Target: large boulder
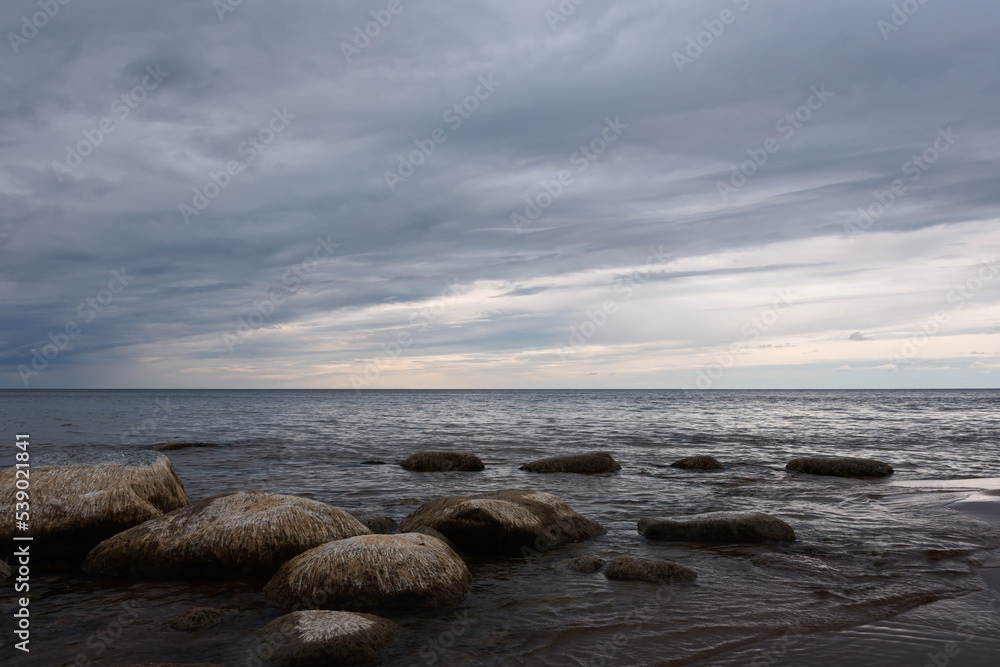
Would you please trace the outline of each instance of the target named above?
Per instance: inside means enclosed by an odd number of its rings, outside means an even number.
[[[786,465],[787,469],[810,474],[819,475],[849,477],[879,477],[891,475],[895,472],[892,467],[883,462],[872,459],[845,457],[806,457],[793,459]]]
[[[353,536],[370,534],[370,530],[348,513],[326,504],[309,499],[260,491],[249,491],[214,496],[131,528],[100,543],[88,554],[84,564],[85,571],[95,575],[109,575],[140,578],[198,578],[207,577],[230,578],[272,574],[287,560],[320,544]]]
[[[405,518],[400,525],[401,532],[412,532],[424,527],[430,527],[444,535],[464,551],[509,554],[536,553],[560,544],[588,539],[604,534],[607,530],[596,522],[582,517],[560,498],[547,493],[530,490],[508,490],[469,496],[450,496],[438,498],[425,503]]]
[[[75,450],[33,458],[30,470],[30,534],[34,539],[31,550],[34,557],[53,558],[81,558],[99,542],[117,533],[187,505],[185,491],[168,458],[159,453],[143,450],[111,452],[96,450]],[[15,533],[16,482],[29,474],[12,467],[0,472],[0,536],[6,552],[11,552]]]
[[[670,584],[690,583],[698,578],[696,572],[686,567],[670,561],[643,559],[627,556],[622,556],[612,560],[604,572],[605,577],[612,580],[627,581],[642,581],[651,583]]]
[[[394,535],[365,535],[324,544],[299,555],[283,565],[265,587],[264,592],[268,600],[286,608],[294,608],[305,605],[315,608],[361,610],[438,607],[457,603],[465,596],[472,582],[472,575],[463,560],[442,541],[426,535],[410,533]]]
[[[785,522],[767,514],[756,512],[712,512],[687,517],[677,520],[662,518],[644,518],[638,522],[638,531],[648,539],[674,541],[701,542],[721,544],[754,543],[769,541],[795,541],[795,531]]]
[[[724,468],[718,460],[711,456],[703,455],[699,455],[681,459],[673,462],[670,466],[683,469],[712,470]]]
[[[353,515],[373,533],[380,534],[388,534],[398,530],[398,523],[390,517],[385,515],[369,514],[355,514]]]
[[[274,667],[297,667],[327,665],[347,665],[366,664],[376,660],[399,632],[399,626],[389,620],[373,615],[339,611],[301,610],[281,616],[258,630],[247,652],[252,659],[246,663]]]
[[[449,471],[482,471],[485,467],[482,461],[475,454],[460,452],[432,451],[426,451],[413,454],[401,463],[402,467],[408,470],[418,472]]]
[[[608,452],[593,452],[577,455],[551,457],[524,464],[519,469],[531,472],[546,473],[553,473],[560,472],[590,474],[612,472],[621,470],[621,466]]]

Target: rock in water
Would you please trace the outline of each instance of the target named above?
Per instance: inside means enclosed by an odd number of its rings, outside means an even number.
[[[83,569],[92,574],[156,579],[171,578],[233,578],[272,574],[287,560],[309,549],[327,542],[370,533],[369,529],[348,513],[324,503],[300,497],[256,491],[224,494],[208,498],[115,535],[96,546],[87,556]]]
[[[355,517],[373,533],[378,534],[388,534],[394,532],[398,527],[397,522],[389,516],[370,514],[356,514]]]
[[[366,664],[377,659],[399,632],[399,626],[389,620],[373,615],[339,611],[301,610],[280,617],[258,630],[248,652],[257,661],[246,663],[275,667],[301,667],[309,665],[349,665]]]
[[[601,525],[578,514],[564,501],[551,494],[530,490],[509,490],[465,497],[455,496],[437,498],[424,504],[405,518],[399,526],[404,534],[426,526],[435,529],[451,540],[463,551],[506,554],[532,554],[560,544],[592,538],[607,532]]]
[[[215,447],[219,446],[218,443],[194,441],[174,441],[170,442],[164,442],[153,446],[153,449],[159,451],[170,451],[188,448],[209,447]]]
[[[638,522],[638,531],[646,538],[656,540],[700,542],[721,544],[756,543],[767,541],[795,541],[795,531],[785,522],[767,514],[756,512],[712,512],[692,516],[677,520],[662,518],[644,518]]]
[[[203,607],[193,607],[178,616],[170,623],[170,627],[178,631],[197,631],[211,628],[220,623],[224,619],[225,612],[219,609]]]
[[[413,454],[401,463],[402,468],[412,471],[421,472],[444,471],[480,471],[485,469],[483,462],[476,456],[470,453],[434,451],[426,451]]]
[[[459,602],[466,594],[472,582],[472,575],[462,559],[443,542],[427,535],[409,533],[397,535],[365,535],[327,543],[299,555],[281,567],[264,589],[267,599],[288,609],[305,604],[314,608],[360,610],[439,607]]]
[[[887,476],[894,473],[893,468],[886,463],[872,459],[845,457],[808,457],[794,459],[787,464],[786,469],[817,475],[852,477],[874,477]]]
[[[721,463],[713,457],[705,455],[701,455],[684,458],[671,463],[671,467],[675,467],[685,469],[712,470],[719,469],[723,467]]]
[[[161,454],[146,450],[115,452],[77,450],[34,458],[30,470],[30,533],[33,537],[32,556],[48,558],[81,558],[99,542],[117,533],[187,505],[185,491],[168,458]],[[17,474],[16,466],[0,471],[0,537],[7,552],[12,552],[15,526],[16,481],[27,473]]]
[[[585,454],[566,456],[551,457],[524,464],[519,469],[531,472],[546,473],[562,472],[588,474],[612,472],[621,470],[621,466],[608,452],[591,452]]]
[[[606,561],[598,556],[593,555],[585,556],[561,560],[555,563],[555,567],[582,573],[593,573],[598,571],[605,565]]]
[[[686,567],[670,561],[642,559],[626,556],[622,556],[613,560],[604,571],[605,576],[610,580],[631,581],[642,581],[652,583],[660,583],[673,584],[688,583],[696,580],[697,576],[696,572]]]

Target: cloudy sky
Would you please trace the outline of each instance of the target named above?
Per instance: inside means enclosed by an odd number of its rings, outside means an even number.
[[[570,387],[703,388],[996,387],[1000,378],[1000,168],[999,5],[991,0],[889,2],[885,0],[617,0],[349,1],[179,0],[167,3],[124,0],[10,0],[0,8],[0,304],[0,387],[301,387],[305,388]]]

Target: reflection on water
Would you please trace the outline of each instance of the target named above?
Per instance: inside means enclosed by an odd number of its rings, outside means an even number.
[[[36,452],[70,446],[133,447],[169,440],[211,440],[223,447],[168,452],[192,500],[219,493],[253,488],[303,495],[352,511],[386,513],[398,520],[430,497],[508,488],[532,488],[554,493],[610,531],[587,543],[562,546],[534,560],[471,560],[475,582],[465,602],[453,608],[392,616],[405,630],[385,655],[384,664],[610,665],[615,664],[749,664],[756,648],[789,631],[807,636],[878,622],[938,600],[956,598],[984,587],[978,570],[999,538],[985,524],[944,506],[970,492],[908,484],[907,480],[995,477],[1000,392],[364,392],[80,392],[0,392],[3,421],[31,434]],[[82,653],[99,665],[158,660],[246,664],[240,642],[256,628],[282,612],[263,602],[262,581],[187,584],[94,581],[66,571],[42,574],[35,585],[33,646],[55,664],[68,664]],[[766,511],[792,524],[799,538],[794,544],[714,547],[648,542],[635,529],[643,516],[680,515],[719,510]],[[696,585],[663,587],[553,569],[555,560],[590,553],[671,559],[699,571]],[[891,480],[870,481],[800,476],[783,470],[787,459],[812,454],[868,456],[888,461],[898,471]],[[621,473],[603,476],[539,475],[518,471],[517,465],[537,457],[597,449],[610,450],[623,465]],[[359,465],[365,460],[399,461],[419,449],[458,449],[476,452],[488,466],[482,473],[410,473],[394,465]],[[232,609],[223,624],[205,633],[177,633],[165,624],[194,605]],[[692,454],[714,454],[726,468],[702,473],[669,468],[671,461]],[[105,631],[131,600],[138,604],[134,619],[114,638]]]

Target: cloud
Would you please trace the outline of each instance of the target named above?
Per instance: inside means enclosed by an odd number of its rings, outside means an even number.
[[[678,73],[673,56],[716,15],[694,0],[666,3],[585,3],[553,31],[538,4],[527,0],[411,3],[349,60],[342,49],[371,18],[371,3],[243,3],[220,19],[207,1],[144,5],[92,0],[84,13],[67,6],[4,62],[0,103],[0,385],[24,387],[20,372],[73,320],[81,329],[29,386],[347,386],[404,333],[412,339],[372,386],[436,386],[468,381],[478,386],[579,386],[591,368],[616,369],[621,386],[682,386],[736,343],[744,345],[725,382],[756,382],[750,368],[770,368],[769,383],[810,384],[807,364],[870,366],[889,358],[878,345],[933,315],[983,252],[1000,252],[996,221],[1000,149],[993,142],[1000,119],[968,110],[998,108],[1000,89],[989,85],[1000,49],[990,28],[1000,20],[1000,5],[984,0],[922,7],[920,18],[883,40],[869,1],[755,3],[695,61]],[[966,332],[996,325],[1000,295],[994,280],[955,319]],[[906,191],[852,244],[843,230],[900,178]],[[136,279],[89,322],[77,314],[79,304],[100,297],[111,271],[125,269]],[[569,360],[554,351],[609,301],[617,309]],[[943,127],[961,136],[917,181],[907,173]],[[231,354],[222,337],[253,316],[263,321]],[[814,86],[834,93],[806,122],[796,121]],[[957,361],[945,380],[957,385],[984,381],[971,364]],[[16,30],[26,4],[0,5],[0,25]],[[718,190],[742,168],[753,176],[724,202]],[[539,214],[521,234],[510,220],[534,203]],[[464,285],[466,296],[438,305],[446,280]],[[780,289],[798,294],[788,312],[769,312]],[[329,238],[337,250],[311,266],[316,240]],[[601,134],[614,119],[627,126],[613,143]],[[155,89],[141,87],[155,68],[168,73]],[[385,173],[413,171],[391,191]],[[758,166],[771,137],[782,147]],[[52,166],[81,155],[68,175]],[[781,43],[780,59],[760,45]],[[198,210],[185,225],[182,204]],[[486,96],[481,77],[499,84]],[[817,352],[793,356],[783,345]],[[651,248],[665,256],[649,265]]]
[[[851,372],[854,370],[851,366],[847,365],[842,365],[836,369],[838,373],[839,372]]]

